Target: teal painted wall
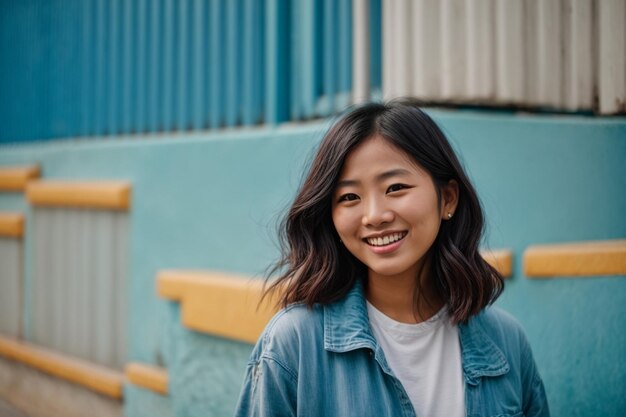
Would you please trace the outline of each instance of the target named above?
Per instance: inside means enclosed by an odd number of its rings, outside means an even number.
[[[180,326],[178,305],[156,298],[154,282],[158,270],[175,268],[212,269],[260,275],[277,254],[275,224],[300,182],[303,168],[327,126],[326,121],[303,125],[180,135],[121,138],[97,142],[72,140],[0,148],[0,166],[39,162],[45,178],[126,179],[134,183],[131,214],[129,288],[130,296],[129,359],[166,365],[171,373],[170,412],[183,416],[232,414],[250,346],[188,331]],[[482,197],[488,219],[487,244],[494,248],[511,247],[515,254],[515,272],[498,304],[513,313],[526,329],[544,379],[554,416],[625,415],[626,409],[626,335],[623,317],[626,313],[626,277],[574,278],[529,281],[521,272],[521,255],[528,245],[537,243],[626,237],[626,120],[559,116],[535,116],[453,111],[431,111],[457,148]],[[151,398],[135,391],[127,396],[127,417],[139,417],[140,403]],[[27,207],[19,196],[0,195],[0,210]]]

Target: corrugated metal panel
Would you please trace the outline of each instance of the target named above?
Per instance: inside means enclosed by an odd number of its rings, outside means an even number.
[[[323,14],[324,26],[322,31],[323,53],[323,95],[325,99],[323,108],[317,112],[327,115],[331,113],[334,109],[335,103],[335,94],[338,88],[339,80],[339,75],[338,70],[340,57],[339,54],[339,48],[336,49],[337,41],[340,37],[338,33],[339,25],[338,7],[339,2],[331,0],[324,0],[324,7]]]
[[[127,252],[128,214],[109,211],[50,208],[35,208],[34,212],[33,280],[33,341],[41,345],[104,365],[121,369],[126,359],[127,279]]]
[[[265,14],[266,10],[263,6],[262,2],[255,0],[246,0],[243,9],[244,15],[243,28],[244,32],[243,49],[249,53],[243,54],[243,93],[242,98],[243,110],[242,123],[245,125],[251,125],[263,122],[263,108],[265,92],[265,71],[266,65],[265,61],[264,46],[266,44],[265,35]]]
[[[149,1],[149,6],[144,17],[142,17],[138,26],[140,31],[142,27],[147,27],[146,32],[147,71],[145,83],[147,91],[145,98],[147,102],[146,126],[142,128],[143,124],[140,120],[134,130],[139,131],[156,132],[163,129],[162,122],[162,102],[163,98],[162,83],[163,70],[161,50],[163,41],[162,36],[162,2],[158,0]],[[139,84],[142,79],[142,75],[138,70],[131,75],[132,84]],[[144,96],[137,94],[133,101],[139,100],[143,100]],[[135,41],[136,51],[142,48],[142,44]],[[143,16],[139,11],[138,15]]]
[[[338,65],[337,71],[338,81],[337,88],[334,94],[336,94],[336,99],[331,107],[334,111],[342,110],[351,102],[352,80],[353,49],[352,26],[353,21],[352,16],[352,0],[340,0],[338,4],[337,34],[338,38],[336,45],[337,45]]]
[[[496,25],[495,29],[496,37],[496,65],[495,69],[496,89],[496,101],[504,103],[523,103],[525,96],[524,64],[525,60],[524,25],[524,3],[520,1],[496,0]]]
[[[35,0],[20,1],[27,13],[14,6],[0,4],[4,35],[15,42],[0,41],[0,71],[10,81],[2,81],[13,94],[0,96],[0,106],[8,112],[0,112],[0,124],[6,126],[0,134],[0,141],[28,140],[53,137],[116,135],[134,133],[229,127],[305,119],[327,115],[349,105],[352,83],[352,0],[297,0],[153,0],[104,0],[39,2]],[[373,38],[380,37],[379,23],[371,25],[378,32]],[[371,0],[372,8],[379,6],[380,0]],[[29,110],[12,112],[10,106]]]
[[[23,295],[23,270],[22,266],[23,258],[22,239],[4,238],[0,237],[0,264],[2,267],[0,270],[0,333],[14,337],[21,337],[22,333],[21,326],[21,314]]]
[[[586,109],[593,108],[593,85],[594,75],[593,64],[594,60],[592,47],[594,36],[592,5],[592,0],[564,0],[563,11],[563,27],[564,31],[563,60],[564,78],[563,82],[564,108],[571,110]]]
[[[466,43],[467,35],[467,3],[454,0],[443,0],[441,3],[442,10],[440,23],[442,48],[442,80],[441,95],[443,99],[450,99],[455,100],[467,98],[468,49]]]
[[[161,80],[161,88],[163,91],[162,95],[163,99],[161,103],[162,107],[159,119],[161,122],[161,130],[170,131],[174,130],[174,123],[173,119],[174,107],[174,69],[175,65],[174,42],[175,29],[174,26],[174,11],[173,0],[162,0],[162,21],[160,25],[162,32],[162,43],[159,47],[159,53],[162,53],[162,57],[159,62],[163,69],[163,76]],[[138,71],[141,77],[142,73]],[[151,52],[157,53],[155,50]]]
[[[223,35],[225,24],[225,6],[221,0],[212,0],[210,10],[210,59],[208,71],[210,77],[209,84],[210,107],[209,108],[209,127],[214,128],[222,127],[223,121],[223,107],[221,101],[225,95],[225,91],[223,83],[224,72],[224,52],[226,45],[224,44]]]
[[[361,103],[369,100],[371,96],[370,69],[370,13],[369,0],[353,0],[353,7],[353,82],[354,86],[353,91],[353,103]]]
[[[476,0],[466,9],[467,17],[466,25],[467,31],[466,41],[467,45],[467,54],[466,97],[471,100],[481,102],[494,99],[495,93],[495,79],[491,70],[495,65],[495,39],[493,22],[494,18],[494,0]]]
[[[240,4],[240,0],[231,0],[225,3],[226,11],[226,31],[224,39],[225,43],[225,59],[226,69],[224,74],[226,93],[224,97],[225,117],[225,124],[228,128],[240,124],[241,107],[241,88],[243,68],[242,67],[242,12]]]
[[[526,102],[531,105],[557,107],[561,106],[562,96],[562,80],[563,76],[562,63],[562,18],[561,1],[526,0],[526,25],[527,57],[525,64],[527,75]]]
[[[265,123],[278,123],[289,119],[290,110],[289,105],[291,94],[291,87],[289,81],[289,75],[293,70],[291,66],[290,34],[291,28],[291,21],[289,17],[292,13],[292,2],[288,0],[266,0],[266,69],[265,80],[266,86],[265,109]]]
[[[383,39],[383,93],[385,99],[402,95],[402,88],[398,86],[398,82],[406,79],[405,68],[398,64],[399,55],[403,55],[401,50],[401,46],[396,42],[398,37],[397,25],[401,25],[398,19],[402,20],[402,14],[398,15],[397,11],[400,3],[405,4],[404,0],[398,1],[387,1],[383,3],[383,12],[382,14],[384,34]]]
[[[441,94],[441,78],[442,68],[441,64],[442,44],[439,24],[441,13],[439,0],[427,0],[413,3],[411,9],[406,12],[414,23],[412,27],[412,33],[406,35],[411,39],[414,53],[408,56],[413,56],[411,73],[415,75],[412,87],[409,91],[409,95],[413,95],[426,100],[438,98]],[[383,75],[387,72],[388,67],[383,64]],[[383,39],[386,33],[383,25]]]
[[[370,74],[371,98],[378,101],[381,97],[382,81],[382,4],[381,0],[368,0],[369,26],[368,40],[369,44],[369,62]],[[353,38],[353,43],[356,42],[356,38]]]
[[[409,95],[432,101],[592,110],[607,114],[625,112],[626,88],[626,0],[521,0],[333,0],[137,0],[41,1],[27,0],[0,4],[0,87],[7,93],[0,96],[0,142],[84,135],[91,136],[228,127],[297,120],[328,115],[344,108],[352,94],[353,77],[359,77],[354,97],[378,98],[377,89],[382,84],[385,98]],[[366,94],[358,91],[367,87],[373,90]]]
[[[598,12],[598,38],[599,46],[598,50],[599,108],[602,113],[626,112],[626,0],[603,0],[597,2]]]
[[[385,98],[412,95],[427,101],[495,105],[511,105],[562,110],[593,110],[608,115],[626,110],[626,0],[613,0],[597,2],[590,0],[521,1],[499,0],[473,0],[465,2],[450,0],[384,0],[383,5],[384,80],[383,91]],[[598,103],[593,98],[594,89],[598,94]]]

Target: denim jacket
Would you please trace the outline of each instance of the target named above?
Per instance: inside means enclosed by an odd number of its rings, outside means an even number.
[[[390,369],[386,359],[370,328],[362,286],[359,282],[343,299],[333,304],[314,306],[311,310],[297,303],[277,313],[267,326],[254,348],[247,367],[245,380],[235,415],[239,417],[299,416],[362,417],[416,417],[415,411],[403,386]],[[466,416],[471,417],[482,416],[550,416],[543,384],[536,367],[530,347],[520,326],[509,314],[491,306],[459,327],[465,394]]]

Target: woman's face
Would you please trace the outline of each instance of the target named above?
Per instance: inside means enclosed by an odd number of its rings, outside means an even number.
[[[458,194],[458,185],[453,181],[443,188],[441,205],[438,199],[436,188],[429,173],[420,167],[406,154],[378,135],[363,140],[346,158],[333,196],[332,217],[335,228],[344,245],[351,253],[368,267],[370,279],[377,277],[399,277],[414,280],[439,231],[441,221],[448,219],[448,213],[454,213]]]

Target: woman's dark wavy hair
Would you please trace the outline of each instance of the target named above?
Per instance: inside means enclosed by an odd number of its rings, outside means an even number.
[[[281,306],[299,302],[311,307],[316,303],[326,304],[342,299],[358,280],[367,276],[367,267],[353,256],[341,243],[331,217],[332,196],[346,157],[355,147],[373,135],[380,135],[391,144],[411,156],[417,164],[428,171],[432,177],[440,199],[442,187],[454,179],[459,185],[458,205],[452,219],[442,222],[438,235],[431,248],[429,278],[433,281],[434,287],[448,307],[449,316],[455,323],[464,322],[497,299],[503,289],[503,279],[497,270],[484,261],[478,251],[484,225],[482,209],[476,193],[446,137],[433,120],[421,110],[416,102],[405,99],[382,103],[371,103],[353,109],[340,118],[329,130],[322,141],[308,173],[287,215],[281,224],[281,245],[283,255],[270,271],[270,275],[279,276],[268,285],[265,295],[277,289]]]

